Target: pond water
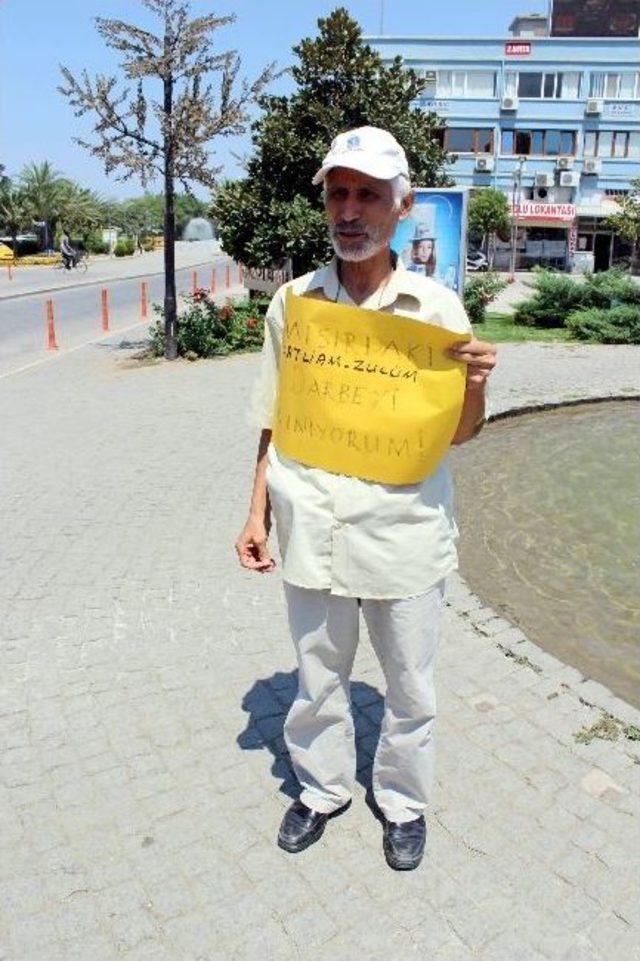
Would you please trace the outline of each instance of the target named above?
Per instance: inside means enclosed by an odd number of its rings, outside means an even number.
[[[476,595],[520,628],[535,643],[611,689],[614,693],[640,708],[640,405],[633,401],[590,404],[518,416],[486,425],[480,439],[452,450],[451,461],[456,487],[456,514],[461,534],[459,542],[460,572]]]

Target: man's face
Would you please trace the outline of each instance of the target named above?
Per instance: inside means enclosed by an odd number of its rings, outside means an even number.
[[[374,178],[354,170],[339,167],[329,171],[325,179],[325,206],[330,236],[335,252],[341,259],[351,261],[363,261],[369,259],[389,244],[399,220],[407,216],[412,203],[411,195],[397,207],[390,182]]]

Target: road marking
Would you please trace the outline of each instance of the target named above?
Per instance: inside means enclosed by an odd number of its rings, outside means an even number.
[[[148,321],[139,319],[135,322],[123,327],[118,328],[107,335],[103,332],[100,336],[95,337],[72,347],[64,348],[59,348],[57,352],[49,354],[37,360],[16,368],[0,373],[0,380],[4,379],[15,374],[23,372],[43,364],[49,363],[66,356],[71,353],[93,344],[109,341],[120,334],[130,330],[144,328],[145,333],[148,335],[149,329]],[[241,289],[243,294],[245,294],[245,288],[235,288],[236,295]],[[230,295],[227,293],[222,302]]]
[[[136,323],[125,326],[113,331],[107,336],[103,334],[99,336],[75,346],[67,348],[59,348],[58,352],[54,354],[50,354],[42,358],[17,368],[1,373],[0,374],[0,380],[10,376],[59,359],[71,353],[93,344],[108,341],[112,339],[121,333],[143,326],[144,322],[138,321]]]
[[[118,283],[134,280],[163,276],[165,270],[161,267],[158,271],[151,270],[144,273],[129,275],[122,277],[93,278],[85,281],[80,281],[67,284],[63,282],[57,286],[13,293],[0,291],[0,304],[4,301],[40,295],[41,294],[63,292],[95,286],[99,284]],[[193,265],[187,265],[183,267],[176,266],[176,272],[190,270],[194,267],[205,267],[212,263],[224,263],[226,259],[231,259],[222,254],[214,254],[213,257]]]

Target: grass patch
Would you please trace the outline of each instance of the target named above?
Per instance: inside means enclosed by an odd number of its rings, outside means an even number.
[[[511,314],[492,312],[487,312],[485,323],[473,325],[474,334],[478,339],[496,343],[505,342],[567,342],[572,340],[570,331],[563,327],[543,329],[515,324]]]
[[[588,744],[595,738],[616,741],[620,733],[628,740],[635,741],[640,740],[640,728],[632,724],[625,724],[607,712],[600,708],[602,717],[589,727],[584,727],[573,735],[576,742]]]

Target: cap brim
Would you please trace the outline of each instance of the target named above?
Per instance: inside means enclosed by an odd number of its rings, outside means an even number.
[[[355,170],[368,175],[375,179],[389,180],[400,174],[408,175],[407,171],[399,170],[397,164],[380,159],[372,160],[364,156],[357,156],[341,158],[323,165],[313,177],[312,184],[317,185],[323,181],[330,170],[341,167]]]

